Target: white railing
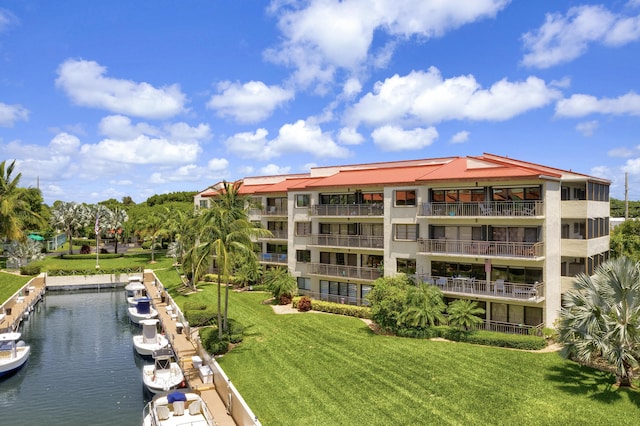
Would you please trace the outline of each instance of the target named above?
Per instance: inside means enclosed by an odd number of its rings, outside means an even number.
[[[443,293],[455,293],[468,295],[494,297],[499,298],[515,300],[524,300],[536,302],[544,301],[545,293],[545,287],[544,283],[536,282],[532,284],[516,283],[507,282],[499,280],[494,281],[477,279],[466,277],[432,277],[420,275],[413,276],[417,282],[424,282],[439,287]]]
[[[470,217],[486,216],[490,217],[495,216],[506,217],[532,217],[544,215],[544,205],[542,201],[480,201],[478,202],[428,202],[422,204],[419,215],[422,216],[455,216]]]
[[[373,281],[382,276],[383,274],[378,268],[350,266],[330,264],[318,263],[309,263],[310,268],[309,273],[311,274],[332,276],[345,278],[346,279],[357,279]]]
[[[523,258],[538,258],[544,256],[544,242],[538,242],[534,243],[528,242],[479,241],[469,240],[431,239],[420,238],[418,241],[419,246],[418,251],[422,253],[433,254],[456,254],[478,256],[512,257]]]
[[[315,216],[384,216],[384,207],[382,203],[376,203],[374,204],[320,204],[312,205],[310,211],[310,215]]]
[[[363,248],[384,249],[384,237],[380,236],[345,235],[337,234],[311,234],[309,245],[355,248]]]

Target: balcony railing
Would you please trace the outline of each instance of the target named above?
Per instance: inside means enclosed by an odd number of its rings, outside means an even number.
[[[288,231],[286,230],[270,230],[270,231],[272,235],[270,236],[263,236],[258,238],[262,240],[265,239],[279,239],[284,240],[288,239]]]
[[[375,204],[345,204],[341,205],[321,204],[312,205],[310,212],[310,215],[317,216],[383,216],[384,212],[383,203],[377,203]]]
[[[488,320],[484,320],[484,322],[474,327],[476,329],[487,330],[511,334],[533,335],[542,336],[544,324],[532,325],[510,323]]]
[[[380,236],[341,235],[333,234],[311,234],[309,245],[337,247],[357,248],[361,248],[384,249],[384,237]]]
[[[452,254],[478,256],[529,258],[533,259],[544,256],[544,243],[540,242],[533,243],[527,242],[480,241],[437,239],[418,239],[419,248],[418,251],[427,254]]]
[[[310,263],[310,274],[323,275],[345,278],[343,279],[357,279],[373,281],[382,276],[383,274],[378,268],[350,266],[318,263]]]
[[[273,206],[269,206],[263,209],[250,208],[248,212],[250,216],[288,216],[288,208],[281,208]]]
[[[368,304],[364,298],[352,296],[344,295],[339,295],[323,293],[314,292],[309,290],[298,289],[298,293],[301,295],[305,295],[316,300],[328,301],[329,302],[345,304],[363,306]]]
[[[270,263],[287,264],[288,260],[288,258],[287,254],[269,253],[261,253],[260,256],[260,261]]]
[[[450,216],[473,217],[484,216],[491,217],[496,216],[505,217],[529,217],[542,216],[544,213],[544,205],[542,201],[483,201],[479,202],[431,202],[422,204],[419,215],[422,216]]]
[[[514,300],[537,302],[544,300],[545,294],[545,288],[544,283],[536,282],[532,284],[516,283],[506,282],[502,280],[491,281],[465,277],[432,277],[416,275],[416,280],[440,287],[443,293],[451,294],[455,293],[460,294]]]

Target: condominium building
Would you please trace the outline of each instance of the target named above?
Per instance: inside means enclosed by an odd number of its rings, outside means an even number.
[[[309,173],[245,178],[239,192],[253,199],[249,217],[271,231],[273,236],[257,241],[261,248],[260,260],[264,265],[285,265],[297,279],[300,293],[319,299],[359,305],[367,303],[365,297],[379,277],[402,273],[439,287],[448,301],[462,298],[474,300],[485,310],[485,328],[499,331],[527,333],[530,328],[551,327],[558,316],[562,294],[571,287],[575,276],[580,273],[591,274],[609,255],[609,180],[491,154],[478,156],[456,157],[313,168]],[[199,193],[194,200],[196,207],[206,208],[220,186],[215,185]]]

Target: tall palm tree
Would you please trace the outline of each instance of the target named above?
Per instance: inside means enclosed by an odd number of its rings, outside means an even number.
[[[159,210],[154,210],[148,215],[140,219],[136,225],[141,235],[151,237],[151,263],[155,262],[155,251],[157,239],[169,235],[170,232],[167,226],[169,214],[169,209],[165,208]]]
[[[87,206],[73,202],[58,202],[53,208],[51,212],[51,225],[56,228],[64,230],[69,244],[69,254],[72,254],[73,236],[76,230],[86,225],[88,222],[90,216],[89,211]]]
[[[614,367],[618,386],[627,387],[632,385],[633,369],[638,367],[640,354],[640,263],[623,257],[610,260],[597,267],[593,277],[583,274],[577,275],[573,288],[565,293],[558,326],[559,338],[564,345],[561,354],[566,357],[574,357],[581,362],[589,362],[599,357],[605,360]]]
[[[405,308],[398,317],[399,325],[403,325],[411,327],[424,328],[446,321],[443,313],[446,307],[442,297],[442,291],[437,287],[425,283],[421,283],[416,286],[410,287],[408,291]]]
[[[114,253],[118,253],[118,242],[122,235],[124,225],[129,219],[127,212],[122,208],[118,206],[113,207],[115,208],[109,210],[109,214],[106,214],[103,220],[103,229],[109,233],[113,232],[115,242]]]
[[[261,236],[267,236],[271,234],[268,230],[257,227],[249,221],[245,207],[245,202],[239,193],[240,183],[230,184],[224,181],[221,193],[213,200],[212,207],[202,212],[200,219],[200,223],[196,253],[197,258],[194,269],[194,279],[198,280],[214,259],[218,267],[218,322],[219,336],[222,337],[222,332],[227,329],[228,307],[228,296],[229,286],[225,286],[225,296],[224,319],[222,318],[221,299],[221,286],[223,277],[227,282],[233,270],[233,259],[242,256],[255,256],[253,249],[253,240]]]
[[[25,237],[24,228],[25,221],[34,220],[38,223],[41,221],[38,214],[32,211],[27,200],[23,195],[23,189],[18,187],[21,176],[19,172],[14,178],[15,159],[8,166],[5,161],[0,162],[0,238],[12,240],[24,240]]]

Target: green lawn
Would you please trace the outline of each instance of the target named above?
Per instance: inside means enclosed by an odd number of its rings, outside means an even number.
[[[613,388],[614,377],[564,360],[556,353],[532,353],[458,343],[406,339],[376,335],[359,319],[317,313],[276,315],[270,306],[260,303],[269,296],[265,293],[231,293],[230,315],[246,326],[245,343],[218,360],[263,425],[391,425],[441,424],[482,425],[488,424],[561,425],[637,424],[640,413],[640,392]],[[203,292],[190,296],[174,296],[179,303],[195,298],[215,303],[215,284],[205,284]]]
[[[4,303],[10,297],[30,280],[33,277],[25,276],[21,276],[3,272],[0,272],[0,304]]]

